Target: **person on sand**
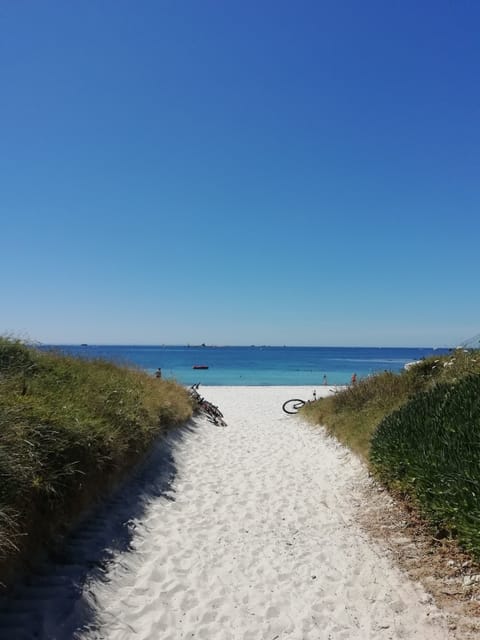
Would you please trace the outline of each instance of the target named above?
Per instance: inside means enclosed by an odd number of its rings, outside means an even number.
[[[325,375],[324,373],[323,380],[323,384],[326,385],[328,384],[327,379],[326,373]]]
[[[155,371],[155,376],[157,379],[161,379],[162,375],[161,368],[158,368],[156,372]]]
[[[351,382],[353,386],[356,383],[357,379],[357,374],[355,373],[353,373],[351,378]]]

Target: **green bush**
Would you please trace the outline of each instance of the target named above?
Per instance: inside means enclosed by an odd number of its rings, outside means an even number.
[[[440,383],[427,391],[419,393],[400,408],[384,418],[374,433],[371,442],[370,461],[375,472],[387,486],[410,495],[428,518],[455,534],[467,549],[480,558],[480,375],[474,373],[452,384]]]

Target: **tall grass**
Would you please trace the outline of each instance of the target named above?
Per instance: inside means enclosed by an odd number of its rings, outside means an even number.
[[[438,526],[454,533],[467,549],[480,558],[480,375],[470,375],[451,384],[441,383],[428,391],[418,394],[401,408],[384,418],[373,435],[370,458],[373,469],[381,480],[389,487],[409,495],[424,514]]]
[[[330,433],[355,451],[359,456],[368,461],[372,435],[379,423],[384,417],[404,404],[417,393],[431,388],[440,383],[451,384],[471,374],[480,373],[480,351],[464,351],[459,349],[443,356],[426,358],[406,371],[398,373],[384,372],[365,378],[330,397],[321,399],[316,402],[307,404],[301,411],[312,422],[324,425]]]
[[[368,460],[371,436],[376,426],[383,417],[406,401],[410,394],[414,392],[415,386],[410,376],[394,374],[387,372],[361,380],[357,383],[331,396],[306,405],[301,412],[312,422],[324,425],[329,432],[357,453],[363,460]]]
[[[307,405],[301,410],[311,421],[325,425],[328,431],[353,450],[367,462],[374,473],[390,488],[399,489],[410,496],[428,518],[458,534],[460,541],[480,560],[480,351],[457,350],[446,356],[429,358],[398,374],[382,373],[365,379],[334,396]]]
[[[52,352],[43,352],[26,346],[19,341],[0,338],[0,570],[14,556],[17,549],[30,550],[39,542],[44,542],[61,527],[68,526],[83,509],[144,455],[155,438],[171,424],[186,421],[193,411],[187,390],[172,381],[155,379],[140,371],[117,366],[103,360],[87,361]]]

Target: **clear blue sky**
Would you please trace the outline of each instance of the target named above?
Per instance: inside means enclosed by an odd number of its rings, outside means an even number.
[[[480,331],[479,260],[480,216],[480,3],[474,0],[298,0],[98,0],[85,2],[5,0],[0,5],[0,134],[1,296],[0,331],[42,342],[158,344],[186,343],[324,345],[452,346]]]

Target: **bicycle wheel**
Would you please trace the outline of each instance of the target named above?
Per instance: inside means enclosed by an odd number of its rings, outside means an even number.
[[[283,411],[288,414],[292,415],[297,413],[300,408],[305,405],[305,401],[300,399],[291,399],[287,401],[282,405],[282,407]]]

